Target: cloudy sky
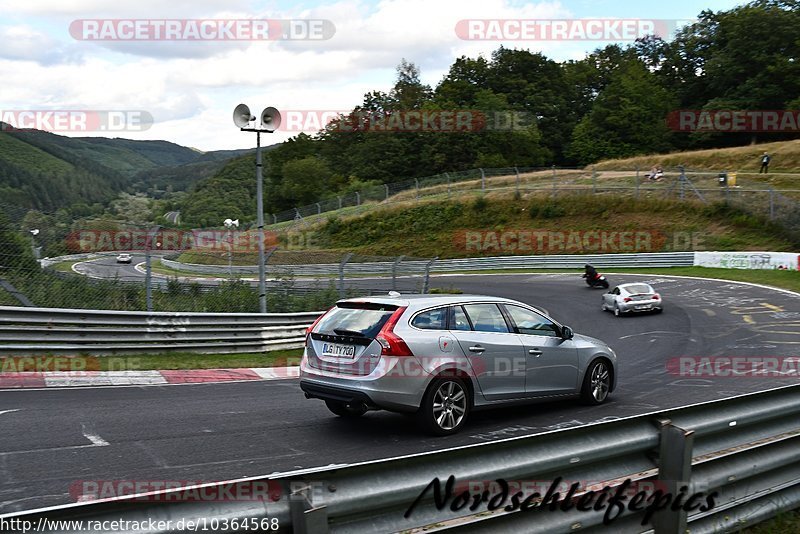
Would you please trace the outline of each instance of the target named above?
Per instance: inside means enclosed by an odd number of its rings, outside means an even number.
[[[254,112],[271,105],[281,110],[347,110],[360,103],[365,92],[376,90],[388,91],[394,81],[396,67],[403,57],[421,67],[423,81],[435,87],[457,56],[488,56],[500,45],[541,51],[555,60],[577,59],[606,42],[579,40],[463,40],[455,31],[459,20],[491,20],[630,19],[685,21],[695,18],[701,9],[725,10],[742,2],[730,0],[639,0],[574,0],[531,2],[507,0],[398,0],[364,1],[151,0],[0,0],[0,71],[3,77],[0,95],[0,111],[31,110],[142,110],[154,116],[154,125],[144,132],[123,132],[117,136],[138,139],[163,139],[204,150],[247,148],[254,144],[253,136],[238,131],[231,122],[232,108],[241,101],[249,104]],[[190,41],[177,39],[114,41],[107,32],[104,40],[75,39],[88,28],[86,20],[250,20],[257,19],[302,21],[326,20],[335,31],[329,40],[216,40]],[[266,144],[286,139],[289,133],[273,133]],[[98,131],[87,135],[109,135]]]

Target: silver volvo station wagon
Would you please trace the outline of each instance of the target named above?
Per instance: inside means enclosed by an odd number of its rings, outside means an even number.
[[[452,434],[463,428],[471,410],[579,395],[588,404],[602,404],[617,385],[616,354],[605,342],[575,333],[569,327],[558,323],[540,310],[513,300],[487,296],[455,295],[390,295],[341,300],[308,328],[300,372],[300,385],[307,398],[323,399],[332,413],[342,417],[358,417],[370,410],[382,409],[416,415],[426,429],[436,435]]]

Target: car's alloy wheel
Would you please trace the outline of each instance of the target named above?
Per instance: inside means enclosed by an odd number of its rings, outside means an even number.
[[[582,391],[582,396],[585,402],[595,405],[603,403],[608,397],[611,385],[611,371],[607,362],[599,359],[590,366],[585,376]]]
[[[454,378],[438,378],[434,380],[425,395],[420,410],[419,415],[423,424],[428,430],[437,435],[447,435],[457,432],[464,424],[471,408],[471,400],[469,396],[469,391],[462,379],[453,377]]]
[[[346,418],[356,418],[361,416],[367,411],[367,407],[363,404],[352,404],[336,401],[326,400],[325,403],[329,410],[336,415]]]

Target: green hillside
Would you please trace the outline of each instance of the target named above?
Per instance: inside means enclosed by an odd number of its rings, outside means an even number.
[[[90,205],[97,203],[105,205],[121,192],[181,191],[190,188],[195,182],[212,176],[223,167],[227,160],[245,153],[250,150],[221,150],[206,153],[166,141],[143,141],[117,138],[89,137],[73,138],[35,130],[19,130],[5,131],[0,127],[0,198],[7,204],[46,211],[50,211],[79,204]]]

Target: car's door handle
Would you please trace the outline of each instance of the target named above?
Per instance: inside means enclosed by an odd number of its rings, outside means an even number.
[[[485,348],[479,345],[477,345],[469,347],[469,350],[472,352],[481,353],[485,351]]]
[[[537,349],[530,349],[528,350],[529,354],[534,355],[537,357],[541,356],[542,355],[542,351]]]

